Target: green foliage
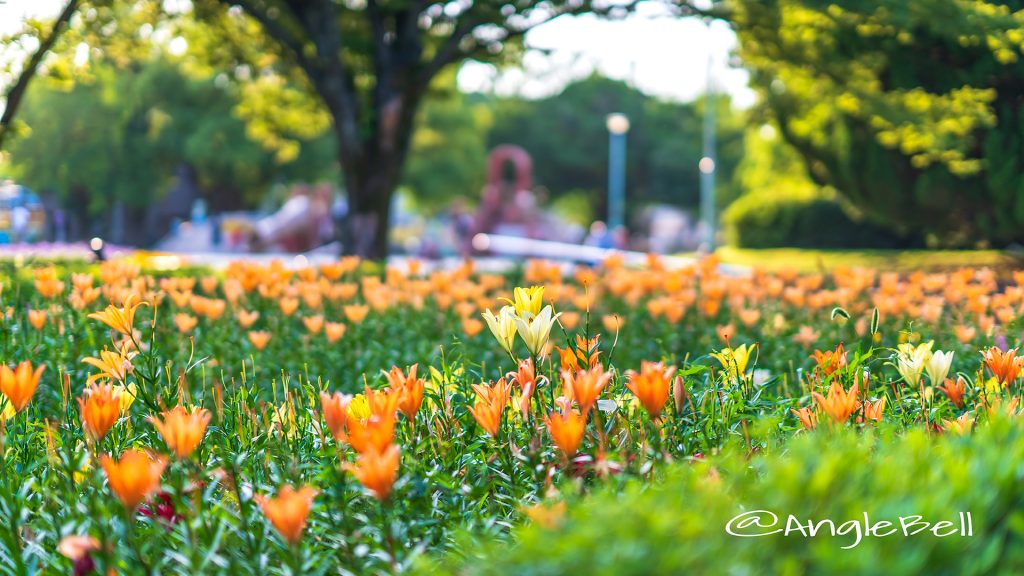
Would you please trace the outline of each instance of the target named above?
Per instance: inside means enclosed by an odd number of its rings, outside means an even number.
[[[901,246],[903,241],[881,226],[852,217],[832,193],[812,187],[800,189],[774,188],[744,195],[730,205],[722,217],[727,242],[733,246],[747,248],[795,247],[812,248],[877,248]]]
[[[522,146],[533,158],[536,182],[549,190],[554,198],[574,190],[591,190],[591,204],[603,208],[607,189],[608,135],[604,119],[609,113],[620,112],[629,116],[631,126],[627,136],[628,206],[632,209],[651,203],[666,203],[693,208],[699,203],[699,172],[697,166],[702,154],[702,101],[684,104],[663,101],[647,96],[624,82],[595,75],[569,85],[560,94],[539,100],[504,99],[495,102],[494,127],[488,138],[490,145],[511,144]],[[732,175],[742,155],[743,138],[742,115],[733,111],[727,98],[718,98],[717,105],[719,140],[718,173],[722,199],[736,196],[731,187]],[[595,211],[601,216],[604,208]]]
[[[1021,2],[922,0],[851,1],[840,2],[778,0],[735,2],[728,17],[739,33],[741,56],[763,100],[763,108],[777,120],[783,137],[803,158],[815,183],[831,185],[868,216],[900,234],[919,233],[936,245],[971,246],[983,241],[1001,244],[1024,240],[1024,181],[1021,166],[1021,106],[1018,98],[1024,73],[1022,57],[1024,18]]]
[[[537,263],[508,277],[458,270],[406,275],[396,267],[359,266],[319,270],[236,262],[220,275],[201,268],[158,273],[138,266],[167,260],[136,256],[95,266],[69,265],[40,270],[41,261],[0,260],[1,303],[7,311],[0,333],[5,364],[29,359],[47,367],[24,410],[4,420],[0,466],[0,551],[12,573],[69,572],[71,562],[55,551],[69,534],[97,538],[97,572],[180,574],[310,574],[403,572],[424,553],[470,559],[465,570],[565,573],[567,565],[591,571],[718,573],[718,563],[834,573],[853,557],[835,553],[834,541],[770,540],[723,544],[722,527],[729,516],[756,507],[843,520],[867,511],[884,519],[899,514],[945,515],[950,501],[974,513],[979,538],[959,549],[981,557],[980,567],[1016,560],[1016,517],[992,511],[1014,511],[1023,441],[997,413],[1015,412],[1021,379],[987,380],[977,351],[997,338],[981,331],[960,340],[946,318],[974,319],[971,303],[944,289],[957,284],[993,301],[1017,296],[1017,286],[996,284],[993,274],[900,277],[855,270],[833,276],[716,276],[713,270],[608,267],[578,270],[544,292],[570,327],[555,327],[550,340],[606,376],[582,425],[578,454],[571,459],[557,449],[543,417],[589,387],[580,373],[569,387],[555,352],[534,363],[537,386],[524,416],[516,383],[491,438],[469,410],[482,402],[477,387],[508,375],[527,356],[521,332],[506,356],[488,329],[470,330],[465,322],[539,270]],[[420,410],[399,417],[392,442],[401,449],[398,476],[389,499],[379,503],[343,468],[357,459],[350,444],[327,433],[320,391],[355,392],[386,386],[383,369],[415,363],[426,382]],[[135,448],[167,453],[169,446],[147,418],[177,404],[206,408],[212,420],[190,457],[172,457],[156,495],[143,504],[147,513],[127,514],[112,492],[99,456]],[[101,440],[87,442],[77,401],[96,372],[82,359],[117,346],[121,337],[88,313],[134,288],[149,302],[133,315],[132,354],[113,361],[114,378],[136,386],[133,402]],[[319,488],[301,541],[288,546],[261,512],[255,495],[273,494],[285,482]],[[962,403],[935,387],[944,374],[909,381],[906,350],[898,361],[889,347],[933,337],[964,381]],[[558,492],[575,506],[566,525],[578,539],[530,528],[512,532],[529,508]],[[654,420],[642,406],[627,369],[644,369],[644,360],[662,360],[677,367],[678,382],[661,372],[665,403]],[[839,387],[879,408],[877,423],[862,405],[840,417],[811,395]],[[501,543],[516,538],[512,553],[478,565],[478,552],[454,539],[459,531]],[[977,429],[977,440],[932,439],[931,430],[957,419]],[[896,572],[920,569],[947,552],[922,545],[918,555],[898,560]],[[906,287],[905,309],[871,313],[872,304],[891,300],[891,286]],[[803,432],[792,410],[817,405],[817,432]],[[811,357],[812,348],[830,348],[845,342],[845,364]],[[1011,345],[1019,344],[1020,321],[998,313]],[[863,542],[872,557],[889,559],[896,544]],[[939,317],[909,309],[939,299],[949,308]],[[347,330],[332,342],[322,321],[344,322]],[[668,319],[664,307],[677,298],[680,317]],[[270,342],[257,347],[249,330],[264,331]],[[508,551],[492,542],[481,553],[485,558]],[[626,319],[620,330],[608,325],[612,313]],[[754,297],[759,318],[748,319]],[[857,434],[829,434],[847,426]]]
[[[586,190],[571,190],[555,198],[550,206],[550,210],[560,218],[568,222],[574,223],[583,226],[588,226],[595,218],[595,216],[591,201],[593,193]]]
[[[439,562],[421,563],[420,573],[473,575],[628,574],[1017,574],[1024,565],[1024,488],[1018,463],[1024,456],[1024,426],[1000,419],[966,439],[954,435],[934,436],[920,429],[897,438],[884,431],[834,434],[820,432],[793,439],[784,448],[749,455],[738,446],[704,462],[681,462],[656,485],[634,480],[625,490],[608,489],[572,505],[558,527],[531,525],[513,531],[515,544],[465,542],[461,555]],[[832,536],[827,525],[812,539],[795,532],[748,538],[729,536],[724,529],[734,516],[753,510],[767,510],[777,515],[779,524],[769,527],[766,516],[761,532],[785,527],[791,514],[806,528],[808,521],[860,522],[862,535],[865,512],[872,523],[919,515],[927,522],[950,521],[960,528],[959,512],[971,512],[973,536],[954,535],[940,538],[927,531],[905,538],[901,532],[887,537],[864,536],[858,544],[856,533]],[[739,533],[759,533],[758,527],[752,527]]]
[[[87,198],[86,210],[93,216],[104,214],[116,200],[140,208],[160,198],[170,186],[175,168],[183,164],[192,167],[205,191],[218,194],[214,205],[234,207],[255,199],[278,179],[323,177],[333,170],[331,142],[322,140],[308,142],[308,152],[286,163],[276,162],[273,155],[247,136],[245,124],[232,113],[239,99],[231,91],[219,87],[214,79],[199,80],[186,76],[175,65],[159,60],[140,62],[135,73],[125,74],[104,65],[92,67],[93,81],[77,82],[68,91],[44,82],[34,85],[21,116],[29,131],[11,143],[10,159],[26,185],[41,191],[54,191],[67,202]]]
[[[486,172],[487,146],[486,139],[491,121],[491,111],[484,105],[470,103],[469,99],[455,88],[455,75],[447,75],[435,83],[448,89],[442,91],[439,87],[423,105],[418,126],[413,134],[409,158],[403,174],[402,182],[415,196],[419,205],[431,211],[442,209],[456,197],[478,197],[483,186]]]

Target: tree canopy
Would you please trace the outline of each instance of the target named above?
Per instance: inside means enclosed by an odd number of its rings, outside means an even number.
[[[1024,240],[1024,128],[1019,96],[1024,82],[1024,3],[965,0],[848,0],[840,3],[811,0],[736,1],[728,17],[739,34],[741,59],[786,141],[798,151],[814,181],[832,186],[870,217],[906,235],[923,235],[939,245],[972,245],[983,240],[1001,244]]]

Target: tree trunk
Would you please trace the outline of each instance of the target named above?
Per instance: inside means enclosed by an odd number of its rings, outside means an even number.
[[[342,229],[342,252],[347,255],[357,255],[366,259],[381,260],[388,256],[391,206],[394,193],[400,182],[401,174],[411,139],[419,95],[393,93],[380,99],[386,102],[375,109],[376,121],[371,124],[370,133],[363,138],[356,140],[352,139],[341,119],[335,116],[335,129],[338,140],[339,158],[348,197],[348,215]]]
[[[344,171],[349,210],[342,238],[342,249],[344,254],[355,255],[368,259],[379,260],[386,258],[389,250],[390,213],[391,203],[398,178],[394,170],[378,163],[361,166],[357,169]]]

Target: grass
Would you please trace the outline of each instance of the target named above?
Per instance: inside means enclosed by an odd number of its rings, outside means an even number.
[[[718,249],[717,253],[724,263],[755,267],[770,271],[790,269],[806,273],[832,270],[837,267],[862,267],[899,272],[924,271],[946,271],[964,267],[988,267],[1000,270],[1007,270],[1019,264],[1019,259],[1013,253],[996,250],[814,250],[791,248],[757,249],[744,249],[727,246]]]

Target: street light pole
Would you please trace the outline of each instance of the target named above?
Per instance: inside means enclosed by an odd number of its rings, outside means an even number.
[[[705,227],[704,247],[709,253],[715,249],[716,224],[715,219],[715,160],[716,156],[715,107],[715,99],[713,79],[713,56],[709,51],[707,70],[707,82],[704,106],[703,127],[703,155],[699,162],[700,178],[701,217]],[[710,22],[707,30],[710,31]]]
[[[608,228],[611,233],[624,225],[625,196],[626,154],[626,136],[630,127],[628,118],[624,114],[616,113],[608,115],[606,123],[609,134],[608,206]]]

